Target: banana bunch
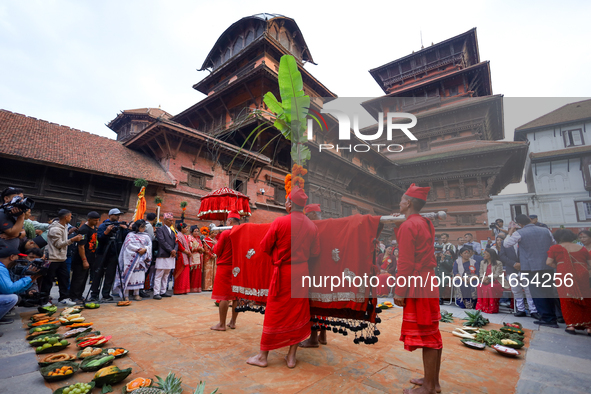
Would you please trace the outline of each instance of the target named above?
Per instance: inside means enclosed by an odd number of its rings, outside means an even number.
[[[59,318],[59,320],[62,324],[81,323],[85,321],[85,319],[80,313],[76,314],[64,315]]]

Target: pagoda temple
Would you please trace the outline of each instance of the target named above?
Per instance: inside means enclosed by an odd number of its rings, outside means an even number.
[[[492,195],[496,195],[510,183],[519,182],[522,176],[528,145],[522,142],[504,141],[503,104],[503,95],[493,95],[489,61],[480,60],[476,31],[475,27],[466,32],[371,70],[370,73],[386,94],[382,97],[365,102],[362,106],[377,119],[379,113],[402,112],[416,114],[417,124],[411,131],[418,141],[411,141],[401,133],[393,136],[393,140],[380,142],[401,144],[405,149],[400,153],[383,153],[393,163],[385,171],[385,178],[405,189],[412,183],[431,187],[427,205],[422,209],[428,211],[447,210],[448,220],[435,224],[437,232],[448,232],[452,240],[471,232],[476,239],[486,240],[490,233],[486,205]],[[372,126],[362,130],[368,135],[378,126]]]

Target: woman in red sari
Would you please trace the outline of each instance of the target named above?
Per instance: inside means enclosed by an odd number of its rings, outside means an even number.
[[[190,292],[195,293],[200,293],[202,290],[202,273],[201,254],[204,252],[202,243],[200,239],[201,234],[198,225],[193,225],[190,229],[190,233],[187,238],[191,252],[190,261]]]
[[[556,269],[557,278],[555,282],[559,295],[563,317],[567,325],[566,332],[572,335],[576,334],[575,330],[586,330],[587,335],[591,336],[591,293],[589,279],[589,270],[591,266],[591,256],[585,247],[572,243],[576,240],[576,236],[571,230],[558,230],[553,234],[557,244],[550,247],[546,264]]]
[[[214,276],[215,270],[215,257],[213,253],[213,248],[215,244],[214,240],[210,237],[210,233],[208,227],[201,227],[200,231],[203,236],[204,234],[203,245],[204,251],[202,255],[203,275],[203,291],[212,291],[213,287]]]
[[[179,223],[177,226],[177,238],[178,250],[174,273],[174,284],[173,293],[176,295],[181,295],[189,293],[190,289],[190,268],[189,263],[191,252],[186,236],[189,232],[188,226],[184,223]]]
[[[480,285],[477,289],[478,298],[476,308],[474,309],[487,313],[499,313],[499,302],[503,292],[502,281],[503,267],[501,261],[498,260],[498,255],[494,249],[488,248],[483,254],[484,259],[480,265]],[[491,273],[492,275],[492,282],[491,279]]]

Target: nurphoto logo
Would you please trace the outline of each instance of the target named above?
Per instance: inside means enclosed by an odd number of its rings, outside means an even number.
[[[381,112],[378,113],[379,122],[377,124],[378,128],[374,134],[362,134],[359,128],[359,118],[358,114],[353,114],[353,127],[351,127],[350,117],[344,111],[333,109],[322,109],[320,114],[316,111],[312,110],[316,116],[312,115],[313,120],[309,118],[307,122],[307,134],[308,140],[313,140],[313,131],[314,119],[322,130],[323,125],[328,129],[326,121],[321,113],[326,113],[332,115],[337,118],[339,126],[339,141],[351,141],[351,129],[357,138],[363,141],[372,141],[381,140],[384,132],[384,118],[386,122],[386,141],[391,141],[393,137],[394,131],[401,130],[411,141],[418,141],[409,129],[417,125],[417,119],[415,115],[409,113],[393,112],[386,112],[386,116]],[[367,152],[373,147],[379,152],[385,151],[394,153],[403,152],[403,146],[399,144],[375,143],[362,143],[360,144],[319,144],[319,151],[333,149],[337,151],[362,152]],[[403,120],[410,119],[409,123],[395,123],[394,120]],[[315,117],[317,116],[322,121],[322,123]]]

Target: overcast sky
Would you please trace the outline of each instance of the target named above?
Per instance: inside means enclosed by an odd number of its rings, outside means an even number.
[[[512,97],[583,97],[591,95],[591,79],[587,76],[591,65],[589,17],[591,13],[590,1],[446,1],[323,2],[317,1],[270,2],[266,1],[104,1],[3,0],[0,4],[0,108],[109,137],[116,137],[105,125],[124,109],[160,106],[175,115],[205,97],[190,86],[207,76],[207,71],[197,72],[218,37],[233,23],[245,16],[263,12],[281,14],[296,19],[317,65],[305,65],[311,73],[337,95],[368,97],[384,94],[367,71],[420,49],[422,32],[423,44],[427,46],[477,27],[481,60],[490,60],[494,93]],[[550,104],[529,112],[522,124],[553,109]],[[512,139],[512,129],[506,128],[507,138]],[[574,99],[556,101],[556,107]]]

